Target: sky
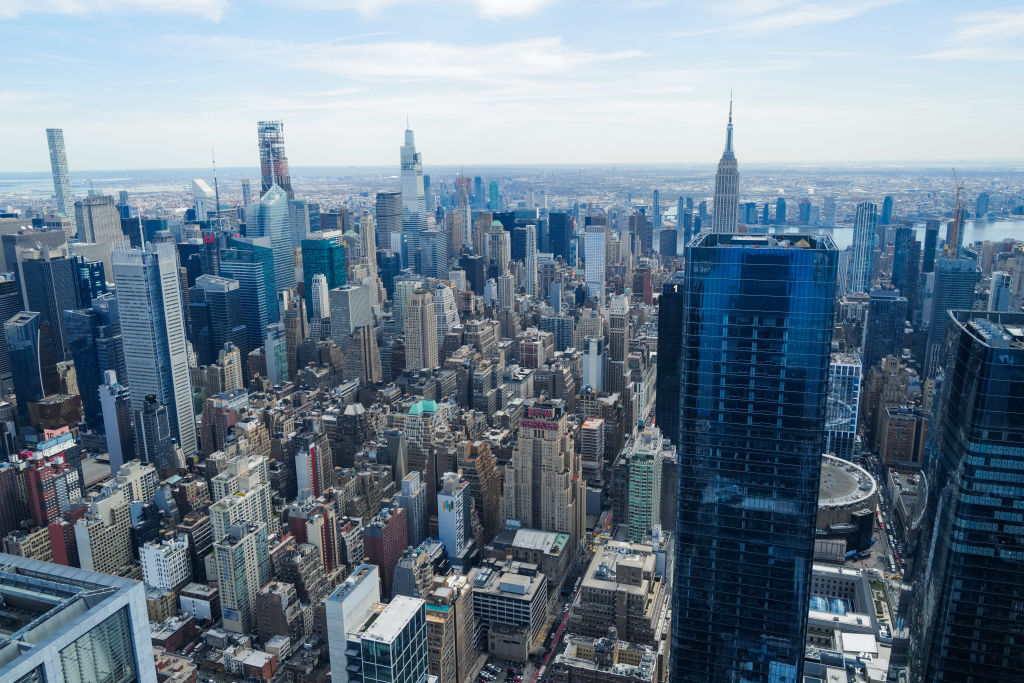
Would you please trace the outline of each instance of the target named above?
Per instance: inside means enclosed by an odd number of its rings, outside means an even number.
[[[1024,3],[983,0],[483,0],[0,0],[0,172],[48,171],[45,127],[63,127],[71,170],[205,167],[214,148],[219,166],[256,166],[256,121],[282,119],[291,166],[397,164],[407,115],[427,169],[432,164],[714,164],[722,152],[730,89],[734,91],[735,147],[740,164],[1021,160],[1024,156]]]

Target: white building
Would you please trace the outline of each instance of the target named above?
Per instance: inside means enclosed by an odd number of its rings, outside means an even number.
[[[585,279],[588,297],[593,297],[597,302],[599,306],[603,306],[605,295],[606,244],[607,234],[605,226],[601,225],[592,225],[585,228],[584,240]]]
[[[583,369],[583,384],[591,386],[596,392],[603,392],[605,387],[606,353],[604,337],[586,337],[584,344]]]
[[[376,565],[362,564],[354,569],[347,579],[327,597],[324,603],[328,638],[329,654],[332,665],[332,682],[337,683],[348,683],[349,679],[347,648],[348,634],[366,621],[374,604],[380,601],[380,588],[379,569]]]
[[[139,548],[140,561],[142,566],[144,582],[150,586],[163,589],[176,590],[192,579],[192,565],[188,549],[189,545],[188,535],[180,534],[173,539],[169,539],[162,542],[150,541]]]
[[[470,483],[457,473],[445,472],[441,479],[441,487],[437,495],[438,533],[445,546],[450,562],[461,564],[460,559],[467,549],[472,540],[471,514],[472,508],[470,489]]]
[[[195,210],[196,220],[200,222],[206,222],[209,211],[216,212],[216,194],[206,181],[200,178],[193,178],[192,185],[193,205]]]
[[[331,331],[334,341],[340,348],[344,349],[348,339],[357,327],[373,325],[371,295],[369,287],[362,285],[346,285],[329,290],[328,294],[330,305]]]

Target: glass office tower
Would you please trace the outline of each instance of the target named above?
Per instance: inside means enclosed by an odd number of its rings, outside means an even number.
[[[910,623],[912,675],[919,681],[972,683],[1019,680],[1024,666],[1022,627],[1024,618],[1024,411],[1024,313],[952,311],[948,313],[947,354],[934,456],[926,470],[927,500],[921,517]]]
[[[829,236],[767,236],[703,233],[687,246],[682,329],[680,418],[671,682],[790,682],[799,681],[804,650],[824,426],[838,254]]]

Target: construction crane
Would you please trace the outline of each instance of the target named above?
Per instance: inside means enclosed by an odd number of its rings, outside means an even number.
[[[964,187],[964,183],[959,177],[954,167],[952,170],[954,181],[956,188],[954,217],[950,243],[947,247],[948,258],[959,258],[959,246],[961,238],[960,232],[962,228],[961,195]]]

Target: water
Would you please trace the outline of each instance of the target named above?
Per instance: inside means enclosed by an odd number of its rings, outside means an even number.
[[[963,243],[967,245],[976,242],[988,241],[997,243],[1007,239],[1011,239],[1024,241],[1024,219],[1017,218],[1013,219],[990,221],[966,221],[964,227],[964,238]],[[852,244],[853,227],[832,228],[830,232],[837,249],[844,250]],[[925,223],[918,223],[914,227],[919,241],[923,244],[925,235]],[[943,220],[940,224],[938,235],[940,244],[945,238],[947,221]],[[787,229],[787,232],[800,232],[800,229]]]

